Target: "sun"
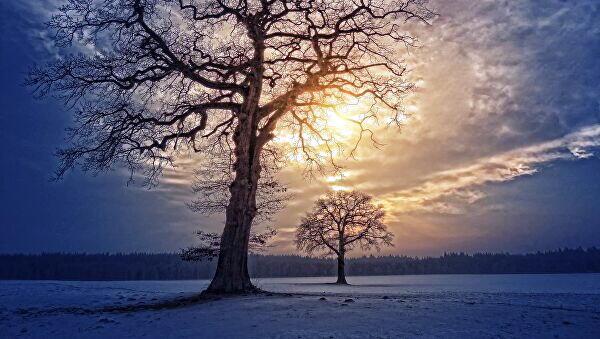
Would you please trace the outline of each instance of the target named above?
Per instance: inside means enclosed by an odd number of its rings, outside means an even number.
[[[342,105],[339,107],[329,108],[325,110],[326,118],[326,128],[332,133],[344,138],[345,139],[350,137],[354,134],[354,130],[356,127],[348,105]]]
[[[363,104],[358,100],[345,102],[340,100],[333,102],[328,102],[318,106],[291,114],[278,131],[273,141],[284,148],[289,161],[299,165],[305,165],[317,159],[323,163],[345,161],[350,153],[356,149],[366,129],[374,129],[375,120],[368,118],[372,116],[371,107]]]
[[[370,109],[358,101],[354,102],[343,102],[331,107],[323,108],[323,114],[325,118],[324,127],[335,137],[344,142],[351,142],[357,137],[361,130],[361,123],[365,128],[370,122],[363,118],[368,114]]]

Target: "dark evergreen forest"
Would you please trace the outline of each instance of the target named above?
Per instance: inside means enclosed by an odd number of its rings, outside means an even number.
[[[214,272],[216,262],[188,262],[181,260],[179,254],[172,253],[154,254],[147,253],[115,254],[90,254],[44,253],[35,255],[27,254],[10,254],[0,255],[0,279],[5,280],[172,280],[195,279],[209,279]],[[467,254],[463,253],[447,253],[440,257],[368,256],[347,259],[347,275],[391,275],[414,274],[484,274],[529,273],[565,273],[600,272],[600,249],[593,247],[586,249],[561,249],[553,251],[524,254],[492,253]],[[313,258],[294,255],[252,255],[249,262],[250,273],[252,277],[334,276],[336,272],[336,261],[330,258]]]

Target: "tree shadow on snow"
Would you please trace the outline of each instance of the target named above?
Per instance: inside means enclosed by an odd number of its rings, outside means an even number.
[[[210,302],[220,300],[224,298],[223,296],[213,295],[201,293],[189,296],[170,299],[158,300],[154,302],[148,302],[124,305],[111,305],[99,307],[81,307],[77,306],[65,307],[54,307],[45,309],[41,309],[36,307],[24,308],[17,309],[15,313],[25,317],[43,316],[47,315],[64,314],[90,315],[104,313],[129,313],[145,311],[152,311],[174,309],[187,307]]]

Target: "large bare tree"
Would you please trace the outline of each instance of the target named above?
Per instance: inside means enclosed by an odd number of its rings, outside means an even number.
[[[351,122],[360,127],[360,136],[373,132],[363,124],[379,119],[388,123],[399,122],[401,98],[412,87],[404,78],[406,69],[399,54],[400,47],[416,44],[405,26],[406,21],[427,22],[433,15],[422,0],[66,0],[65,4],[49,22],[56,44],[69,54],[46,66],[32,70],[28,82],[41,97],[52,92],[76,112],[74,126],[70,131],[71,145],[59,152],[61,163],[57,171],[57,178],[76,165],[87,171],[98,172],[122,163],[133,172],[142,171],[150,184],[154,184],[165,166],[172,164],[180,152],[223,152],[231,155],[234,177],[228,188],[230,192],[216,273],[208,289],[212,292],[242,292],[254,290],[246,268],[251,224],[256,214],[256,193],[261,171],[261,162],[278,155],[275,147],[269,148],[277,132],[292,135],[308,168],[313,168],[332,158],[337,142],[327,130],[327,120],[322,110],[356,98],[371,108]]]
[[[313,209],[303,217],[296,233],[296,244],[299,249],[311,254],[318,252],[326,254],[335,254],[337,258],[337,284],[347,284],[345,273],[345,254],[357,246],[364,250],[375,248],[379,250],[381,245],[392,246],[393,234],[387,230],[387,226],[383,222],[385,214],[383,206],[374,204],[370,195],[356,191],[334,191],[328,193],[325,197],[317,200]]]

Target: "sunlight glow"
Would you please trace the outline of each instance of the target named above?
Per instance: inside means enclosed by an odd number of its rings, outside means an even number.
[[[349,187],[345,186],[331,185],[330,188],[331,190],[336,191],[349,191],[350,189]]]
[[[290,117],[289,121],[283,123],[276,136],[274,142],[282,146],[288,159],[292,164],[301,167],[305,165],[312,166],[316,160],[326,167],[331,160],[337,165],[347,160],[351,151],[356,150],[358,143],[369,143],[369,136],[362,135],[367,129],[374,130],[378,128],[378,122],[372,115],[373,107],[356,100],[346,103],[328,103],[320,107],[314,107],[309,110],[296,112],[297,117]],[[323,183],[333,190],[348,190],[352,187],[344,185],[344,176],[340,174],[333,175],[323,178]],[[353,153],[354,159],[358,159],[359,155]]]
[[[349,113],[350,107],[345,105],[337,109],[328,109],[326,112],[327,119],[327,123],[326,127],[331,134],[336,134],[340,137],[347,139],[351,138],[355,133],[354,129],[355,130],[358,126],[348,119],[357,119]]]

